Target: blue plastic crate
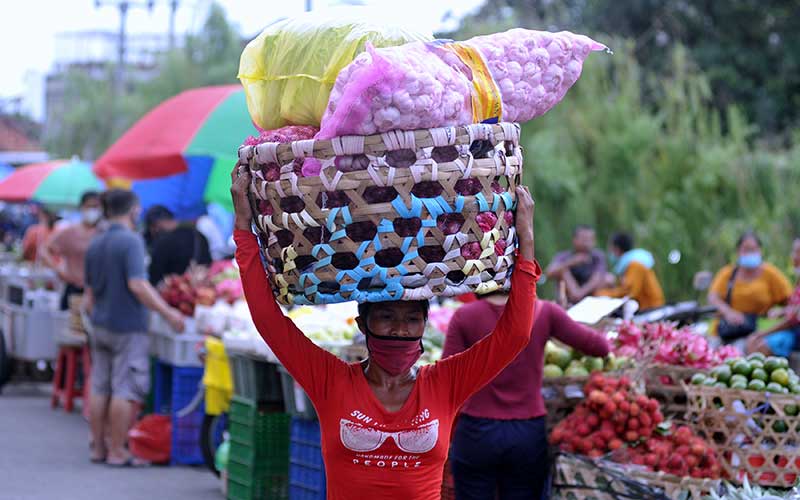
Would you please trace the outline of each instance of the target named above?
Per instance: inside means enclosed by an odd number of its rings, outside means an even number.
[[[320,430],[318,421],[312,421],[295,417],[291,421],[290,442],[289,488],[289,500],[324,500],[326,496],[326,480],[323,460],[321,451]]]
[[[170,414],[183,408],[193,400],[199,389],[203,374],[203,367],[177,367],[158,361],[154,366],[153,393],[153,409],[155,413],[164,414]]]
[[[165,414],[170,414],[172,418],[171,459],[171,464],[196,465],[204,463],[200,442],[200,437],[204,412],[204,406],[201,402],[195,411],[183,417],[178,417],[178,412],[188,406],[197,395],[203,375],[203,367],[176,367],[159,361],[155,368],[154,393],[154,412]]]

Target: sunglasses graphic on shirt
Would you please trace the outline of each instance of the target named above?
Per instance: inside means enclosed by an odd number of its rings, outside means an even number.
[[[366,427],[357,422],[340,419],[340,437],[343,444],[347,449],[357,452],[369,452],[377,450],[388,438],[392,438],[399,449],[406,453],[419,454],[428,452],[434,448],[438,440],[439,420],[434,420],[416,429],[396,432],[387,432],[372,428]]]

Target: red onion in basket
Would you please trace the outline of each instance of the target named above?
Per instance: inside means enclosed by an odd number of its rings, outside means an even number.
[[[479,242],[469,242],[461,247],[461,254],[465,259],[472,260],[479,259],[481,252],[481,248]]]
[[[481,231],[485,233],[491,231],[495,227],[497,220],[497,216],[492,212],[480,212],[476,217],[476,221]]]

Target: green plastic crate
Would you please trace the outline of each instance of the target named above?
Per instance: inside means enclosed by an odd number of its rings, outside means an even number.
[[[227,500],[281,500],[288,499],[288,477],[285,475],[272,475],[260,478],[249,480],[243,480],[229,476],[227,480]]]
[[[255,447],[263,447],[272,453],[278,453],[284,449],[288,450],[288,435],[291,417],[287,414],[270,412],[258,409],[238,396],[234,396],[232,400],[229,415],[229,431],[232,441]]]

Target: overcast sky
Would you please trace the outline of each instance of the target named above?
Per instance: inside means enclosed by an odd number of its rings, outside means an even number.
[[[55,34],[60,33],[87,30],[117,30],[119,23],[118,9],[113,6],[119,0],[100,0],[105,6],[96,9],[94,0],[0,0],[0,55],[0,98],[21,95],[30,100],[44,89],[33,88],[41,85],[41,78],[52,66],[55,50]],[[386,18],[412,25],[422,30],[433,31],[448,25],[442,21],[448,13],[461,16],[480,5],[483,0],[360,0],[365,4],[386,11]],[[303,12],[305,0],[217,0],[226,9],[230,21],[237,25],[243,34],[253,36],[274,19]],[[167,32],[169,16],[168,0],[156,0],[152,13],[143,7],[132,8],[129,13],[128,28],[129,33]],[[180,0],[176,24],[178,32],[197,32],[205,18],[212,0]],[[338,2],[334,0],[313,0],[314,10],[323,10]],[[145,0],[138,0],[139,5],[145,5]]]

